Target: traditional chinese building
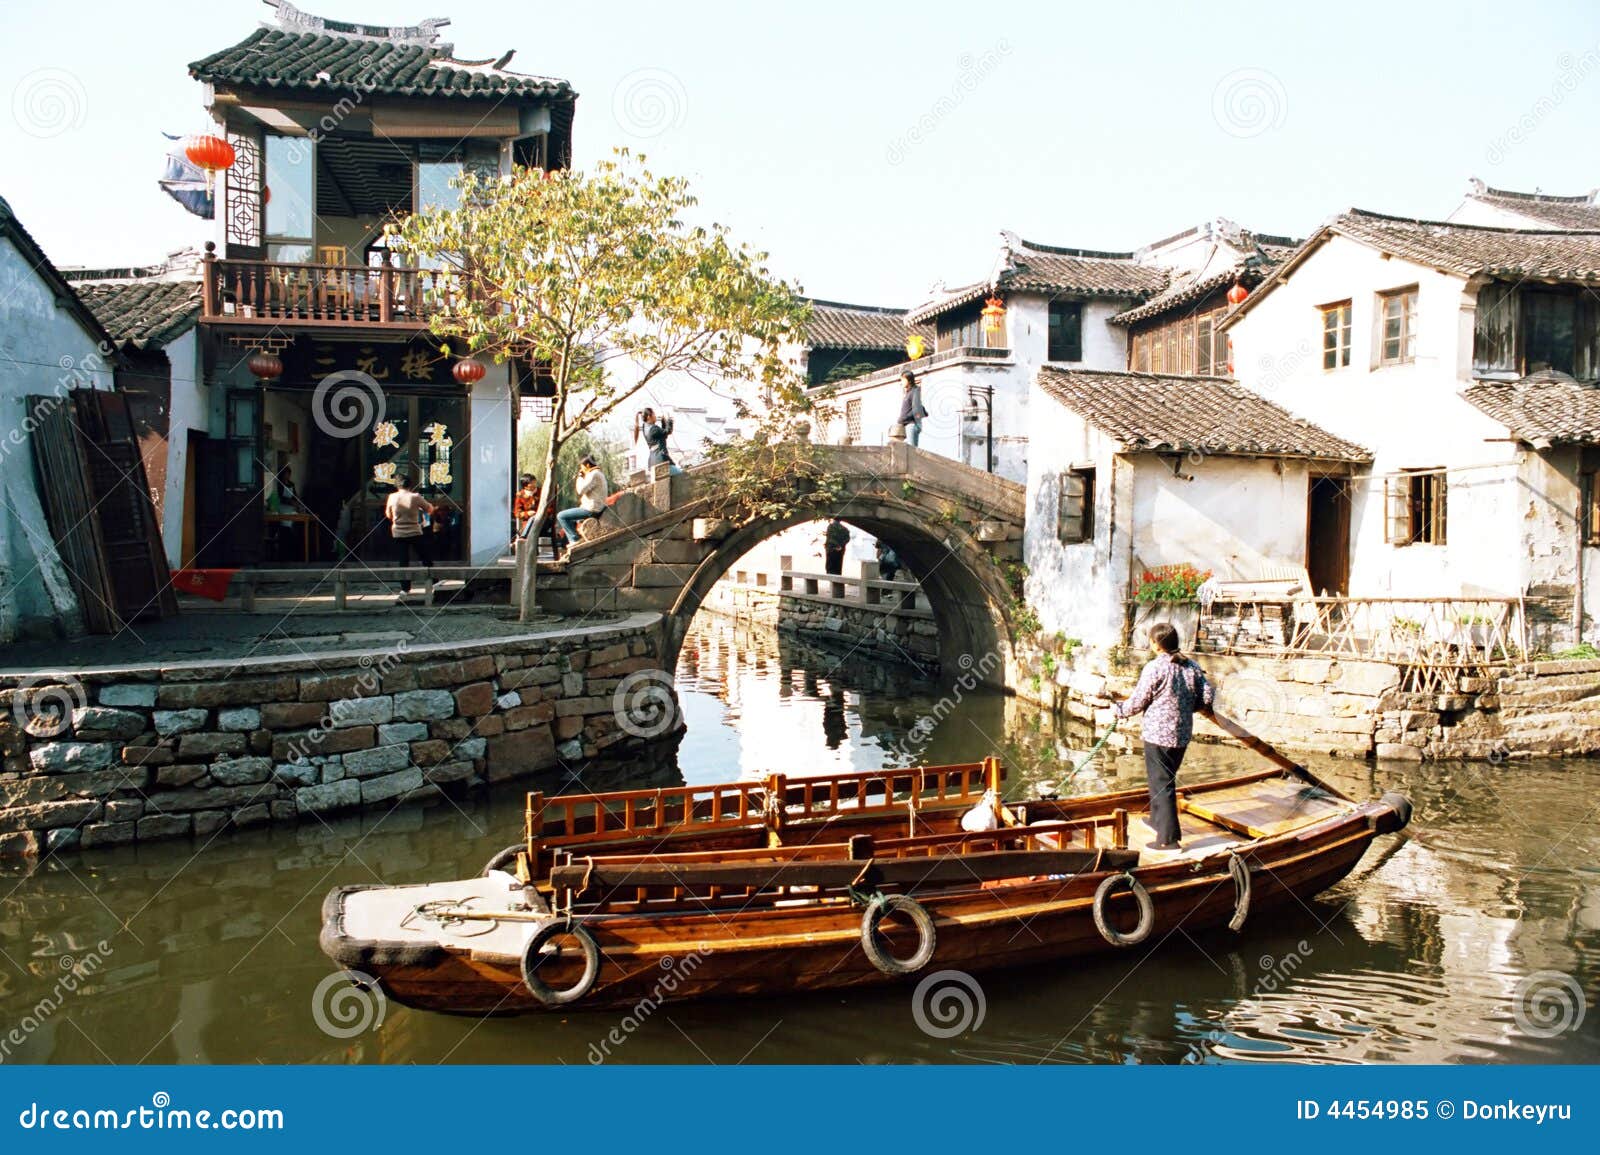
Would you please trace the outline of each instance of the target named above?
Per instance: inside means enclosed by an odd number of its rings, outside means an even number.
[[[343,23],[302,13],[284,0],[269,0],[277,22],[189,66],[232,162],[215,174],[214,231],[201,264],[198,322],[200,370],[189,397],[175,374],[171,407],[204,414],[191,440],[180,517],[184,564],[223,566],[383,558],[389,550],[381,510],[398,477],[408,474],[443,512],[438,561],[482,564],[501,555],[510,536],[516,431],[522,397],[537,391],[529,365],[490,363],[481,378],[457,370],[462,350],[445,348],[428,327],[434,271],[389,254],[385,223],[421,208],[453,203],[451,180],[465,169],[508,174],[514,166],[563,167],[569,163],[575,95],[567,81],[510,70],[511,53],[468,59],[440,38],[446,19],[400,28]]]

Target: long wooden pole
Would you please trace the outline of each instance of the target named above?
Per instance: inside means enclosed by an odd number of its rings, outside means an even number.
[[[1291,775],[1336,797],[1345,798],[1343,794],[1311,773],[1305,766],[1290,759],[1268,743],[1251,733],[1238,723],[1220,714],[1214,713],[1208,715],[1209,720],[1237,740],[1246,748],[1259,754]]]

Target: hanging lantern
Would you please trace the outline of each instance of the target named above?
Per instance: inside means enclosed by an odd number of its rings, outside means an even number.
[[[213,189],[215,173],[229,168],[236,162],[235,149],[225,139],[212,135],[197,135],[189,138],[185,144],[185,155],[189,162],[205,172],[208,193]]]
[[[998,337],[1004,332],[1005,304],[999,297],[989,297],[981,313],[983,332],[989,337]]]
[[[925,339],[921,334],[913,333],[906,338],[905,348],[908,359],[913,360],[920,359],[925,353]]]
[[[1236,280],[1226,294],[1226,298],[1230,305],[1237,306],[1247,298],[1249,292],[1240,281]]]
[[[274,354],[259,350],[248,359],[247,366],[250,372],[256,377],[263,380],[273,380],[281,376],[284,370],[284,366],[282,360]]]
[[[482,362],[472,358],[464,358],[457,361],[452,368],[452,375],[457,382],[464,386],[469,386],[483,379],[487,371],[486,367]]]

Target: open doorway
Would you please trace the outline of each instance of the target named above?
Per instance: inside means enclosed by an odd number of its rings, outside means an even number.
[[[1307,543],[1306,567],[1315,594],[1346,595],[1348,591],[1351,512],[1351,479],[1345,476],[1312,475],[1308,488]]]

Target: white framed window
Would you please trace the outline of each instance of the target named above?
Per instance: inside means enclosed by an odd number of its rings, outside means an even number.
[[[1349,299],[1320,306],[1322,325],[1323,370],[1331,370],[1349,366],[1351,353],[1352,303]]]
[[[1378,294],[1378,350],[1377,363],[1381,366],[1409,363],[1415,360],[1416,316],[1418,297],[1418,286],[1412,285]]]

